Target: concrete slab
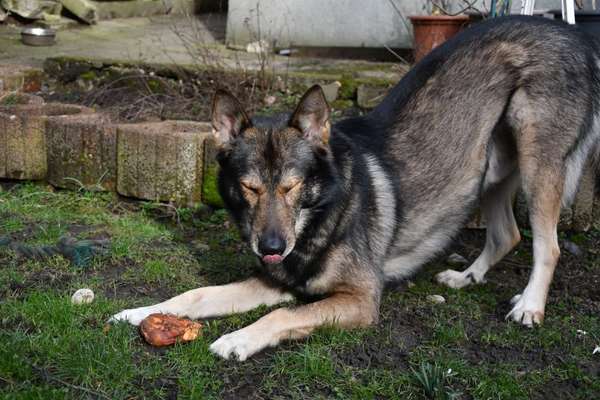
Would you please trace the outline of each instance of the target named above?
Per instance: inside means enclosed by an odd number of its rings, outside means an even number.
[[[161,16],[106,20],[92,26],[68,27],[58,32],[56,45],[48,47],[32,47],[24,45],[20,42],[20,29],[14,26],[0,25],[0,59],[5,63],[42,67],[44,60],[49,57],[74,57],[92,60],[112,60],[132,63],[136,62],[171,65],[194,66],[198,68],[219,67],[235,70],[259,70],[266,65],[260,55],[227,49],[224,42],[226,19],[225,14],[202,14],[193,16]],[[396,64],[359,61],[314,59],[299,58],[269,55],[267,61],[268,71],[276,71],[282,75],[289,74],[300,74],[310,78],[315,74],[334,80],[339,79],[342,74],[352,74],[358,78],[393,81],[398,80],[406,70],[405,66],[400,67]]]
[[[49,183],[56,187],[77,190],[83,187],[89,190],[103,190],[114,191],[116,187],[116,126],[112,125],[109,117],[100,113],[69,115],[49,117],[46,126],[46,131],[48,174],[47,179]]]
[[[211,136],[210,124],[187,121],[164,121],[155,123],[121,124],[117,126],[117,190],[120,195],[153,201],[166,201],[185,206],[193,205],[201,201],[202,187],[204,141]]]
[[[45,128],[47,117],[63,115],[85,114],[93,112],[89,108],[80,106],[55,103],[41,104],[35,98],[25,104],[0,105],[0,148],[4,149],[4,154],[0,154],[0,178],[4,178],[24,180],[38,180],[45,179],[47,174],[47,160]]]

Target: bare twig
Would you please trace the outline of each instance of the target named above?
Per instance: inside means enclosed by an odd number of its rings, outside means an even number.
[[[435,0],[429,0],[431,4],[435,6],[438,9],[444,14],[450,16],[456,16],[462,14],[466,11],[471,10],[475,10],[481,13],[478,8],[474,7],[474,6],[477,1],[478,0],[473,0],[470,2],[466,0],[461,1],[466,4],[466,6],[458,12],[452,13],[448,11],[448,7],[443,4]]]
[[[383,47],[400,61],[401,61],[402,63],[409,64],[407,60],[402,57],[396,52],[391,48],[385,44],[384,43]]]
[[[406,29],[410,36],[412,34],[412,30],[410,25],[405,17],[402,12],[393,0],[388,0],[389,4],[390,4],[405,26]]]

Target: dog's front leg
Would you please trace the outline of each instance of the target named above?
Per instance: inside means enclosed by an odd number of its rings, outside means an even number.
[[[153,313],[163,313],[186,317],[194,319],[220,316],[245,312],[262,305],[272,305],[293,300],[292,295],[272,286],[257,278],[252,278],[245,281],[219,286],[204,287],[188,291],[161,303],[149,306],[125,310],[113,316],[109,321],[127,321],[134,325],[139,325],[144,318]]]
[[[249,357],[267,347],[275,346],[283,340],[301,338],[307,336],[316,328],[328,324],[347,328],[367,326],[377,321],[378,315],[379,296],[371,293],[355,293],[342,292],[336,293],[325,299],[295,308],[281,308],[270,313],[247,327],[221,337],[210,346],[211,351],[226,359],[234,357],[241,361],[245,360]]]

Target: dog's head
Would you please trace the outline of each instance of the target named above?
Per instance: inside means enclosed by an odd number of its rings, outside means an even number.
[[[255,254],[266,264],[279,264],[293,251],[309,220],[313,210],[322,200],[327,188],[326,182],[331,180],[331,155],[328,142],[330,133],[330,110],[320,86],[314,86],[304,94],[291,116],[277,119],[251,120],[245,112],[238,100],[229,93],[221,90],[215,94],[212,111],[212,125],[219,152],[218,158],[221,168],[219,178],[219,191],[227,207]]]

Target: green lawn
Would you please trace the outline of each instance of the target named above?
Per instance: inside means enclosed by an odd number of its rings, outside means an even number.
[[[0,190],[0,237],[8,235],[14,240],[33,245],[51,244],[67,233],[81,239],[111,239],[110,251],[86,267],[77,267],[59,255],[45,260],[25,260],[7,247],[0,247],[0,399],[134,399],[149,398],[311,399],[320,398],[367,399],[470,398],[483,399],[574,398],[585,399],[600,398],[600,354],[591,354],[600,341],[600,231],[562,237],[575,241],[586,251],[583,259],[565,254],[555,277],[544,326],[531,330],[503,321],[509,308],[507,300],[525,286],[529,273],[530,245],[527,241],[491,273],[487,284],[462,290],[446,289],[432,282],[432,275],[446,267],[441,260],[426,267],[411,283],[400,283],[385,293],[380,324],[372,328],[346,332],[331,328],[322,329],[305,341],[285,344],[242,363],[218,359],[208,351],[209,344],[223,334],[247,325],[267,312],[268,308],[205,323],[204,336],[195,342],[157,350],[145,344],[134,327],[122,323],[106,328],[106,320],[120,309],[149,304],[202,285],[224,283],[250,275],[254,261],[221,211],[178,209],[147,203],[124,202],[109,194],[55,192],[43,185],[23,184]],[[472,261],[481,243],[481,233],[466,232],[455,249]],[[82,286],[93,289],[97,297],[92,304],[75,306],[69,300],[73,292]],[[445,304],[431,304],[425,296],[438,293],[446,298]]]

